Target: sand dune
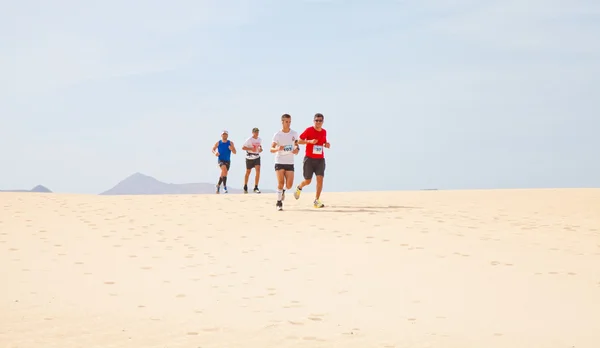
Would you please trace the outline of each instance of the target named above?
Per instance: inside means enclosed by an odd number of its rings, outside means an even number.
[[[576,189],[568,190],[522,190],[325,193],[327,209],[313,210],[308,192],[297,202],[288,194],[283,213],[275,210],[274,194],[252,195],[113,196],[18,193],[0,193],[0,347],[116,347],[220,347],[278,348],[295,347],[457,347],[600,348],[600,189]]]

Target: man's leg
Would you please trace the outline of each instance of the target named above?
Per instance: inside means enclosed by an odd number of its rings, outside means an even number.
[[[219,194],[220,192],[220,186],[222,182],[222,173],[221,173],[217,184],[216,187],[216,193]]]
[[[243,186],[244,193],[248,193],[248,189],[247,185],[251,171],[251,169],[246,169],[246,171],[244,179],[244,188]]]
[[[289,190],[292,188],[294,179],[294,171],[292,170],[287,170],[285,173],[286,189]]]
[[[220,185],[222,184],[223,176],[223,166],[224,166],[223,162],[219,161],[218,160],[218,165],[221,172],[219,178],[218,182],[216,186],[216,194],[219,194],[220,192]]]
[[[255,165],[255,183],[254,192],[259,193],[260,193],[260,191],[258,187],[260,179],[260,171],[261,165],[259,164],[257,165]]]
[[[244,193],[248,193],[248,189],[247,185],[249,180],[249,177],[251,173],[252,168],[254,167],[253,162],[253,160],[246,158],[245,162],[246,164],[246,170],[244,180],[244,185],[243,187]]]
[[[313,160],[307,157],[305,157],[303,163],[303,176],[304,180],[297,186],[293,196],[297,199],[299,199],[301,192],[303,188],[311,183],[314,170],[313,165]]]
[[[224,191],[226,194],[227,192],[227,178],[229,167],[229,163],[228,163],[221,165],[221,174]]]
[[[320,197],[323,187],[323,183],[325,168],[325,159],[320,159],[315,161],[315,166],[314,166],[316,178],[317,180],[316,195],[314,203],[315,208],[323,208],[324,204],[320,201]]]
[[[317,180],[316,189],[316,194],[315,199],[318,200],[320,199],[321,191],[322,193],[323,183],[323,179],[324,177],[320,175],[316,175],[316,182]]]
[[[285,170],[283,169],[276,169],[276,175],[278,184],[277,189],[277,201],[276,205],[277,207],[282,209],[283,188],[284,186],[284,176]]]
[[[285,193],[286,189],[289,190],[291,189],[293,185],[294,175],[294,166],[292,165],[286,165],[286,169],[284,173],[285,182],[285,186],[283,190],[282,199],[283,200],[285,200]]]

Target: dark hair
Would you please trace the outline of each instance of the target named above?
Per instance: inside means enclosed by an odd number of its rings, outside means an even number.
[[[317,113],[314,115],[314,119],[320,118],[324,119],[324,118],[323,114],[319,113]]]
[[[287,118],[291,118],[292,117],[288,114],[283,114],[281,117],[282,122],[283,120],[283,119]]]

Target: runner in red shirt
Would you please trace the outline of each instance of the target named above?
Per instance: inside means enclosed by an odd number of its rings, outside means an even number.
[[[298,185],[294,194],[295,199],[299,199],[303,187],[307,186],[311,183],[313,174],[315,174],[317,180],[316,195],[314,202],[314,208],[323,208],[324,204],[320,200],[320,196],[322,191],[324,174],[326,166],[324,155],[324,148],[330,148],[330,144],[327,140],[327,134],[326,129],[322,128],[324,117],[320,112],[314,115],[314,126],[308,127],[299,137],[299,144],[306,144],[306,150],[303,162],[303,176],[305,180]]]

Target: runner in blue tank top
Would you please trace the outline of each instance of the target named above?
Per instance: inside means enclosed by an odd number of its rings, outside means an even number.
[[[221,171],[218,183],[216,186],[216,193],[219,194],[220,192],[220,186],[222,182],[224,193],[228,193],[227,186],[227,175],[230,168],[230,159],[231,153],[236,154],[237,152],[234,145],[232,141],[228,139],[228,131],[224,130],[221,135],[221,140],[217,141],[213,147],[212,151],[218,159],[218,165]]]

